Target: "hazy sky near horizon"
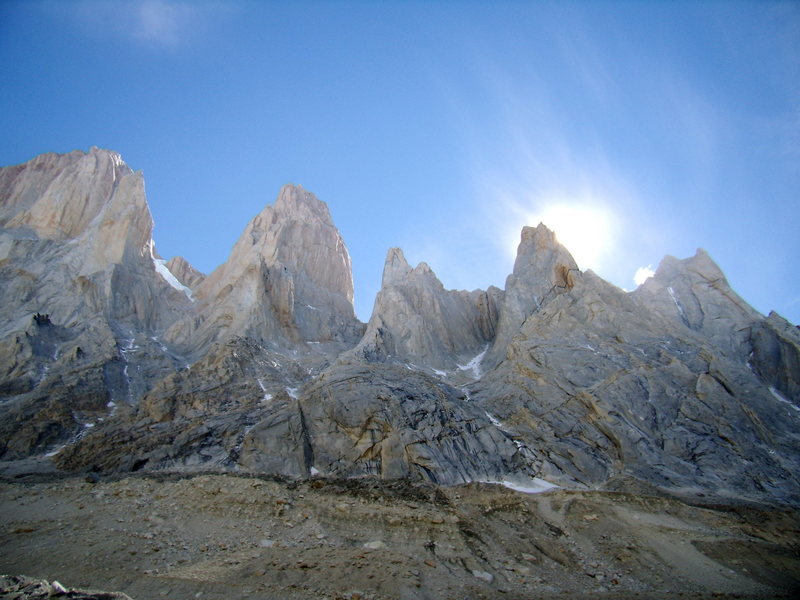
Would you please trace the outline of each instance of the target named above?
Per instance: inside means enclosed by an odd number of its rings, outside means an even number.
[[[205,273],[222,263],[249,220],[274,199],[283,183],[298,183],[327,203],[352,255],[358,317],[369,319],[388,247],[401,246],[410,262],[427,261],[448,288],[502,287],[512,267],[521,227],[545,221],[580,263],[624,289],[635,289],[634,275],[656,267],[666,253],[684,259],[703,246],[719,264],[735,290],[763,314],[773,309],[797,324],[800,320],[800,2],[356,2],[0,0],[0,165],[17,164],[43,152],[104,147],[119,151],[130,167],[144,171],[157,249],[165,258],[180,254]]]

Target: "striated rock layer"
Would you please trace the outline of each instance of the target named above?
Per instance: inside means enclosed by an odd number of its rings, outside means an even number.
[[[408,478],[447,484],[487,480],[540,489],[548,485],[635,491],[795,505],[800,503],[800,331],[775,313],[762,317],[731,289],[720,269],[703,250],[685,261],[666,256],[653,277],[629,294],[589,272],[581,272],[569,253],[544,225],[523,228],[517,259],[504,290],[447,291],[425,262],[412,268],[397,247],[389,250],[373,314],[365,326],[353,316],[350,256],[325,204],[300,187],[289,185],[249,223],[224,264],[205,277],[179,256],[166,262],[155,253],[142,180],[113,153],[93,148],[89,153],[51,154],[0,171],[0,296],[5,308],[0,328],[0,470],[10,474],[46,469],[110,471],[228,469],[302,477],[314,476]]]

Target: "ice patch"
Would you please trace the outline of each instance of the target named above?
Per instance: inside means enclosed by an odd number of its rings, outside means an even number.
[[[799,408],[793,403],[782,395],[777,389],[772,386],[769,386],[769,390],[774,397],[781,402],[789,405],[794,411],[800,412],[800,408]]]
[[[532,478],[528,484],[524,485],[506,480],[501,481],[500,484],[510,489],[524,493],[533,494],[545,492],[558,487],[560,487],[542,479],[538,478]]]
[[[481,377],[481,371],[480,366],[483,359],[485,355],[489,348],[489,344],[487,344],[483,350],[483,351],[474,357],[465,365],[457,365],[459,369],[463,371],[467,371],[471,370],[475,378],[477,379]]]
[[[263,394],[262,401],[268,401],[272,400],[272,394],[268,393],[265,386],[260,378],[256,379]]]
[[[504,429],[502,423],[495,417],[489,413],[485,411],[484,411],[486,416],[487,416],[491,423],[496,427],[502,430]]]
[[[478,480],[478,482],[496,485],[500,485],[519,492],[533,494],[542,493],[559,487],[559,486],[537,477],[532,478],[526,477],[522,477],[523,483],[519,480],[515,481],[511,481],[507,479],[501,481],[491,480]]]
[[[676,306],[681,317],[685,318],[685,314],[676,297],[674,291],[672,287],[667,287],[667,290],[675,305]]]
[[[153,262],[156,270],[166,282],[176,290],[184,292],[188,299],[194,302],[191,289],[181,283],[177,279],[166,266],[166,260],[153,258]]]

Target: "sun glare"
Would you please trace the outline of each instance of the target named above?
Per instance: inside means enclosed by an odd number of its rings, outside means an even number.
[[[580,203],[570,203],[566,201],[546,204],[540,211],[531,212],[524,217],[527,225],[536,226],[540,221],[554,231],[559,242],[567,248],[581,269],[598,269],[613,242],[613,220],[610,211],[599,205]]]

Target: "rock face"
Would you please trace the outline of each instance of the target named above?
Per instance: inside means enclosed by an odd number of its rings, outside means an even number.
[[[724,348],[718,347],[686,326],[676,326],[671,315],[663,316],[633,296],[624,293],[590,273],[576,277],[574,287],[530,317],[509,347],[506,361],[476,384],[475,397],[495,413],[507,427],[524,439],[542,461],[544,477],[568,485],[606,486],[616,481],[621,485],[637,484],[680,491],[705,489],[726,497],[790,496],[796,501],[798,482],[795,473],[798,446],[797,407],[774,396],[754,372]]]
[[[120,592],[107,592],[71,589],[67,589],[57,581],[38,580],[23,576],[14,576],[0,575],[0,594],[6,598],[14,598],[18,600],[44,600],[54,597],[61,597],[76,600],[131,600],[129,596]]]
[[[94,149],[87,154],[47,155],[1,171],[0,298],[6,308],[0,328],[0,470],[18,472],[43,467],[102,471],[232,469],[299,477],[312,476],[406,478],[450,484],[472,481],[501,481],[531,487],[543,480],[566,487],[637,491],[797,505],[800,497],[800,331],[774,313],[764,318],[737,296],[716,264],[703,250],[687,260],[665,257],[653,278],[629,294],[589,272],[582,272],[546,226],[524,227],[514,268],[503,290],[447,291],[425,262],[412,269],[399,248],[390,249],[372,317],[366,327],[353,316],[350,258],[325,204],[298,186],[284,186],[275,202],[250,222],[225,263],[205,278],[180,257],[165,261],[155,254],[141,179],[113,153]]]
[[[282,189],[274,206],[268,206],[250,222],[234,247],[228,260],[200,283],[193,292],[197,301],[190,314],[172,327],[166,334],[167,339],[194,356],[202,355],[212,343],[243,335],[263,343],[286,347],[307,342],[341,342],[352,346],[364,331],[354,314],[352,273],[349,254],[340,235],[334,225],[326,205],[298,186],[287,185]]]
[[[3,306],[3,319],[0,323],[0,393],[4,416],[0,430],[0,457],[21,458],[84,434],[89,425],[113,410],[114,403],[135,401],[151,379],[162,377],[173,369],[176,361],[151,338],[172,322],[190,302],[157,274],[152,256],[152,220],[145,200],[142,176],[125,166],[118,154],[94,148],[89,153],[45,154],[22,165],[0,169],[1,206],[0,211],[0,301]]]
[[[399,248],[391,248],[388,253],[384,269],[382,287],[376,299],[375,307],[364,337],[354,352],[359,356],[371,362],[381,362],[392,358],[398,361],[426,367],[435,371],[453,370],[487,348],[494,336],[498,318],[498,307],[503,295],[501,290],[492,287],[487,291],[477,290],[470,292],[446,290],[426,262],[412,269]]]
[[[574,284],[575,275],[579,272],[577,265],[567,250],[556,241],[555,234],[541,223],[536,227],[524,227],[522,233],[512,274],[507,279],[496,336],[484,361],[487,366],[493,367],[503,360],[508,344],[527,318],[555,297],[571,289]]]
[[[165,264],[166,267],[181,284],[191,289],[195,289],[205,280],[205,275],[196,269],[183,257],[178,256],[170,259]]]

